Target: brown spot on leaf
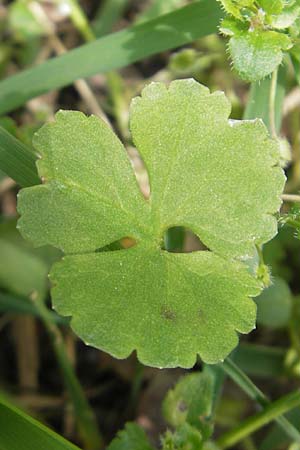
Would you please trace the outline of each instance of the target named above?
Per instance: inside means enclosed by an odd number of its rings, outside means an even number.
[[[198,312],[198,316],[201,322],[205,322],[205,315],[202,309],[199,309]]]
[[[166,319],[169,320],[175,320],[176,318],[176,313],[170,309],[167,305],[163,305],[161,309],[161,316]]]
[[[181,401],[179,402],[177,407],[180,412],[186,412],[188,408],[185,402],[183,401]]]

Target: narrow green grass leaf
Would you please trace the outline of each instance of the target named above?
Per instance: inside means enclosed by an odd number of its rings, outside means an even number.
[[[42,94],[69,84],[78,79],[120,68],[145,58],[151,55],[184,45],[206,35],[216,32],[222,13],[216,0],[204,0],[190,4],[178,10],[149,21],[106,36],[44,63],[6,79],[0,83],[0,114],[10,111],[22,105],[28,100]]]
[[[66,440],[39,422],[7,402],[7,400],[0,396],[0,446],[1,450],[74,450],[79,450],[79,448]]]
[[[273,425],[270,431],[260,444],[257,450],[272,450],[279,449],[288,448],[289,441],[288,437],[280,427],[279,427],[277,423]],[[292,425],[293,424],[299,430],[300,418],[300,408],[298,407],[286,414],[286,416]]]
[[[15,294],[23,296],[29,296],[34,291],[43,297],[45,296],[47,283],[47,276],[48,268],[44,261],[37,256],[23,248],[18,246],[4,238],[0,234],[0,251],[1,255],[0,266],[0,286]]]
[[[20,186],[25,187],[35,185],[40,183],[35,164],[36,158],[35,154],[31,150],[0,126],[0,169],[5,173],[16,181]]]
[[[243,119],[250,119],[261,118],[269,129],[270,125],[269,108],[269,101],[271,85],[271,79],[270,77],[258,82],[252,83],[248,100]],[[277,132],[280,131],[282,119],[282,107],[285,94],[286,68],[281,66],[278,73],[278,79],[276,91],[275,106],[275,123]]]
[[[183,0],[163,0],[165,1],[157,0],[152,0],[148,8],[145,9],[140,15],[137,20],[137,22],[141,23],[167,13],[183,5]]]
[[[96,36],[100,37],[110,32],[113,26],[123,13],[128,3],[128,0],[107,0],[103,2],[102,1],[94,21],[92,25],[93,30]]]
[[[222,449],[226,449],[232,447],[243,439],[261,428],[273,420],[278,419],[283,414],[300,405],[300,391],[296,390],[267,405],[262,411],[248,418],[234,429],[228,432],[219,438],[217,442],[219,447]]]
[[[238,367],[251,376],[257,376],[265,378],[279,376],[283,375],[285,369],[284,362],[286,351],[284,348],[272,347],[260,345],[256,345],[247,343],[241,343],[236,350],[234,354],[234,360]]]
[[[6,220],[0,223],[0,288],[15,295],[23,297],[29,297],[34,292],[43,299],[47,291],[48,283],[47,275],[48,270],[52,263],[60,258],[60,254],[56,249],[49,247],[45,247],[38,249],[34,248],[29,242],[24,240],[16,228],[16,220]]]
[[[263,408],[271,404],[270,401],[264,394],[247,376],[230,358],[227,358],[223,364],[219,364],[219,366],[246,394],[255,401]],[[295,428],[293,424],[283,415],[278,415],[275,419],[278,424],[283,432],[293,440],[300,443],[300,434],[297,428]]]
[[[33,303],[26,297],[17,296],[6,293],[0,291],[0,313],[18,315],[30,315],[35,317],[40,318],[40,314]],[[49,315],[50,314],[54,323],[61,325],[66,325],[66,327],[69,323],[68,318],[64,318],[60,316],[53,311],[49,311]]]

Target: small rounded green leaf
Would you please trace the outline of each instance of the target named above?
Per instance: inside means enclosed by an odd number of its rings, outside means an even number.
[[[239,6],[237,5],[235,0],[218,0],[221,4],[225,11],[229,14],[238,19],[241,19],[242,16],[241,15]]]
[[[213,407],[212,400],[214,396],[214,389],[213,378],[209,373],[197,372],[185,376],[181,378],[174,388],[169,391],[163,403],[163,413],[166,420],[172,427],[176,428],[187,423],[200,430],[205,440],[209,438],[212,432],[212,409]]]
[[[177,428],[173,433],[168,430],[162,439],[162,450],[199,450],[203,448],[203,439],[201,434],[198,430],[191,426],[187,422]]]
[[[299,2],[295,2],[293,5],[287,6],[286,6],[280,14],[272,17],[271,24],[273,28],[280,29],[285,29],[293,25],[295,21],[296,21],[300,14],[300,6]]]
[[[264,78],[269,75],[281,64],[283,57],[283,51],[288,50],[292,45],[290,38],[287,35],[273,31],[268,31],[254,30],[241,32],[233,36],[229,42],[229,48],[235,69],[243,79],[253,82]]]
[[[117,435],[110,444],[107,448],[107,450],[153,450],[153,448],[150,444],[146,435],[144,431],[141,427],[134,423],[127,423],[124,430],[119,431]]]
[[[283,8],[284,4],[283,0],[258,0],[258,2],[257,2],[260,6],[265,12],[266,13],[270,15],[276,15],[280,14]]]
[[[247,30],[247,28],[243,22],[235,20],[235,19],[229,17],[225,17],[222,21],[220,25],[220,32],[226,36],[233,36]]]

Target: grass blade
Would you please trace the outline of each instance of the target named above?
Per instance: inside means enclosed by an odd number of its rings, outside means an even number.
[[[235,363],[228,357],[223,364],[219,364],[219,366],[240,388],[251,398],[264,408],[271,403],[270,401],[264,394],[247,376],[243,371],[239,369]],[[293,440],[300,443],[300,433],[285,417],[280,415],[275,419],[278,424],[285,433],[287,435]]]
[[[82,441],[86,450],[99,450],[103,448],[103,443],[101,434],[98,428],[96,416],[87,399],[67,354],[62,334],[61,334],[60,330],[53,321],[51,313],[41,299],[37,297],[32,299],[37,311],[47,330],[52,343],[55,354],[62,373],[67,391],[71,400]]]
[[[40,314],[33,304],[27,297],[23,297],[14,295],[0,291],[0,314],[23,315],[30,315],[35,317],[40,318]],[[69,319],[64,317],[60,316],[53,311],[49,311],[49,315],[51,315],[53,322],[59,325],[69,325]]]
[[[279,376],[283,376],[285,369],[284,362],[286,354],[286,350],[282,348],[251,344],[247,343],[241,343],[234,352],[234,360],[238,367],[251,376],[258,376],[264,378]]]
[[[148,7],[140,14],[137,20],[138,24],[145,21],[150,20],[163,14],[165,14],[183,5],[183,0],[163,0],[165,1],[157,0],[152,0],[152,1]]]
[[[272,450],[279,449],[288,448],[289,441],[286,435],[279,426],[275,423],[265,438],[263,439],[258,448],[258,450]],[[286,414],[286,416],[291,423],[297,428],[299,428],[300,420],[300,408],[298,407]]]
[[[252,83],[250,90],[249,99],[244,114],[244,119],[250,119],[261,118],[269,129],[270,128],[269,101],[271,85],[271,78],[266,78],[255,83]],[[276,90],[275,105],[275,124],[277,133],[279,133],[281,128],[282,116],[283,103],[286,87],[286,67],[280,67],[278,74],[278,78]]]
[[[151,55],[184,45],[206,35],[216,32],[222,13],[216,0],[203,0],[186,6],[175,11],[152,20],[103,37],[30,69],[24,71],[0,82],[0,115],[10,111],[22,105],[28,100],[42,94],[69,84],[78,79],[120,68],[145,58]]]
[[[120,18],[124,11],[128,3],[128,0],[107,0],[102,3],[97,13],[94,21],[92,25],[93,30],[96,36],[100,37],[110,32],[112,28],[116,21]]]
[[[79,450],[79,448],[66,440],[39,422],[9,403],[0,394],[0,446],[1,450],[55,450]]]
[[[17,182],[21,187],[31,186],[36,184],[40,184],[40,180],[38,176],[35,164],[36,158],[35,154],[27,147],[8,132],[4,128],[0,127],[0,169]]]
[[[300,405],[300,391],[297,390],[269,404],[260,412],[247,419],[235,428],[236,429],[231,430],[219,438],[217,442],[219,447],[222,449],[230,448],[248,436],[273,420],[277,419],[283,414]]]

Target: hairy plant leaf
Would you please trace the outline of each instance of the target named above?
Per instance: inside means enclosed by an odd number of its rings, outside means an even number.
[[[280,217],[280,222],[282,225],[286,225],[296,230],[295,237],[299,239],[300,239],[300,206],[296,204],[290,209],[291,210],[287,213]]]
[[[258,3],[263,10],[268,14],[271,15],[275,15],[280,14],[282,10],[284,5],[283,0],[258,0]]]
[[[226,12],[234,17],[238,19],[240,19],[242,18],[239,6],[238,6],[234,0],[218,0],[221,4]]]
[[[198,353],[204,361],[214,363],[224,358],[237,344],[237,332],[247,333],[255,326],[255,304],[249,297],[258,295],[260,287],[241,260],[254,254],[255,245],[269,241],[277,233],[277,222],[273,215],[281,205],[280,197],[285,179],[282,171],[278,166],[278,144],[270,139],[262,121],[228,121],[230,104],[222,92],[210,94],[208,89],[193,80],[182,80],[171,83],[169,88],[160,83],[152,83],[133,101],[131,109],[131,126],[132,136],[149,172],[151,195],[149,202],[143,199],[124,149],[110,128],[94,116],[86,117],[78,112],[59,112],[54,123],[45,126],[37,133],[34,144],[41,156],[37,169],[45,184],[21,191],[18,207],[21,214],[20,225],[22,233],[37,245],[51,244],[68,254],[53,267],[51,274],[53,303],[59,313],[72,317],[72,327],[87,343],[102,349],[119,358],[126,358],[134,349],[143,363],[159,367],[192,367]],[[210,250],[183,254],[170,253],[162,249],[165,231],[175,226],[190,228]],[[136,246],[126,250],[97,252],[100,248],[124,237],[136,240]]]
[[[220,0],[229,15],[221,22],[220,31],[225,35],[230,36],[229,45],[229,51],[235,68],[241,78],[251,82],[260,80],[271,74],[282,62],[284,52],[291,49],[295,43],[295,38],[298,34],[297,20],[300,12],[300,2],[297,0],[288,3],[281,0],[262,0],[255,2],[234,2],[233,0],[224,2]]]
[[[174,433],[167,431],[165,435],[162,439],[162,450],[201,450],[203,447],[203,441],[202,437],[201,432],[187,423],[184,423],[177,428]]]
[[[239,20],[242,20],[245,13],[249,8],[253,7],[255,0],[218,0],[221,4],[222,5],[224,10],[233,17]]]
[[[220,29],[221,33],[225,35],[225,36],[229,36],[231,37],[237,34],[238,36],[242,31],[246,32],[247,31],[247,27],[243,22],[235,20],[234,18],[229,17],[225,17],[221,22],[220,26],[219,30]]]
[[[234,67],[242,78],[248,81],[256,81],[264,78],[271,73],[281,64],[283,57],[283,51],[287,50],[292,46],[290,38],[285,34],[274,31],[267,31],[255,30],[252,32],[246,31],[242,31],[233,36],[229,42],[229,49],[233,61]]]
[[[214,383],[212,375],[208,372],[198,372],[187,375],[180,379],[173,389],[168,392],[163,404],[163,410],[164,416],[168,423],[175,428],[187,423],[200,430],[204,438],[208,439],[212,432],[211,416],[213,411]]]
[[[299,3],[298,1],[293,4],[289,6],[286,6],[280,14],[272,17],[271,24],[273,28],[280,29],[284,29],[289,27],[293,25],[296,20],[299,16],[300,12],[300,1]]]

